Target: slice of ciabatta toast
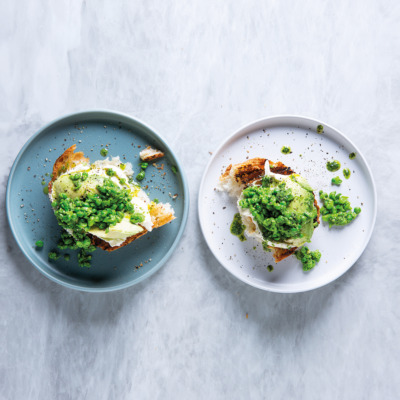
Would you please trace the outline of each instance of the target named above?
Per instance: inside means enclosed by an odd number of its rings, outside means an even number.
[[[268,159],[262,158],[253,158],[241,163],[229,165],[220,177],[220,186],[223,190],[228,192],[232,196],[238,198],[244,189],[253,183],[261,179],[265,174],[265,164]],[[293,254],[297,249],[297,247],[293,247],[289,249],[269,246],[272,252],[275,261],[279,262]],[[274,162],[268,160],[269,166],[272,173],[284,175],[290,175],[295,173],[291,168],[286,166],[281,162]],[[317,201],[314,194],[314,204],[317,209],[317,215],[315,222],[319,222],[319,217],[320,213]],[[246,225],[255,230],[255,225],[251,218],[247,218]]]
[[[75,144],[70,147],[58,158],[54,164],[52,176],[51,180],[48,185],[49,193],[51,195],[54,181],[61,175],[68,172],[68,170],[74,168],[81,163],[89,163],[89,159],[84,156],[83,152],[75,152],[76,146]],[[149,212],[153,225],[153,229],[158,228],[170,222],[175,219],[174,211],[169,203],[159,203],[151,202],[149,206]],[[146,234],[149,231],[141,225],[144,230],[135,235],[128,237],[121,245],[112,247],[109,243],[89,233],[87,235],[91,238],[92,244],[105,250],[110,252],[125,246],[142,236]]]

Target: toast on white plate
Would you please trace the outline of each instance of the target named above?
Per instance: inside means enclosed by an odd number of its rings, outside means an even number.
[[[238,201],[238,206],[241,216],[242,222],[245,227],[245,235],[249,237],[254,237],[263,243],[267,243],[266,247],[271,250],[275,261],[279,262],[293,254],[299,246],[289,245],[282,243],[266,242],[262,235],[260,228],[251,213],[243,213],[239,204],[243,191],[250,186],[261,186],[263,177],[270,174],[273,176],[286,176],[300,177],[292,169],[281,162],[274,162],[265,158],[261,158],[257,157],[238,164],[229,165],[219,178],[219,186],[221,190],[228,192],[230,196],[235,197]],[[316,215],[312,222],[315,226],[319,224],[319,208],[313,192],[314,200],[313,206],[316,208]]]

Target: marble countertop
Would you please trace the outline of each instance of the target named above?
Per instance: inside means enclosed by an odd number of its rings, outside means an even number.
[[[400,147],[400,30],[400,4],[396,1],[363,0],[326,2],[250,1],[219,2],[211,1],[171,2],[159,1],[43,1],[2,2],[0,16],[0,74],[1,196],[0,313],[0,399],[394,399],[400,394],[400,310],[400,270],[396,252],[400,235],[399,184],[395,188],[392,170],[397,164]],[[186,232],[172,257],[161,270],[147,280],[131,288],[108,294],[87,294],[66,289],[45,278],[24,258],[7,225],[4,203],[6,184],[11,165],[26,140],[42,125],[68,112],[105,107],[127,113],[149,123],[168,140],[184,165],[190,182],[191,206]],[[201,176],[211,152],[232,132],[254,119],[277,114],[299,114],[323,120],[343,131],[362,150],[372,168],[377,185],[379,205],[376,227],[367,249],[351,270],[331,285],[306,293],[285,295],[264,292],[241,283],[220,266],[205,245],[197,218],[197,196]],[[189,150],[196,147],[196,158]]]

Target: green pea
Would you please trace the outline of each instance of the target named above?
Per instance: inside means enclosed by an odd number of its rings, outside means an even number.
[[[39,240],[35,242],[35,246],[38,248],[42,248],[44,244],[42,240]]]
[[[138,181],[142,181],[145,177],[145,171],[143,170],[136,176],[136,180]]]
[[[339,186],[342,182],[342,180],[338,177],[340,176],[336,176],[334,179],[333,177],[331,181],[332,185],[335,185]]]

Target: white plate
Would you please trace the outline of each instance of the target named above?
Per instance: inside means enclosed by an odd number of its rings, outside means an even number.
[[[350,140],[339,131],[323,122],[308,118],[296,116],[277,116],[260,120],[244,127],[227,139],[214,154],[209,163],[202,178],[199,195],[199,216],[202,232],[209,247],[220,263],[237,278],[255,287],[269,291],[286,293],[307,291],[330,283],[346,272],[358,259],[366,247],[372,233],[376,217],[377,206],[375,186],[371,172],[362,154]],[[270,253],[265,252],[260,244],[251,238],[241,243],[238,238],[230,233],[230,225],[237,210],[235,200],[226,193],[217,191],[216,187],[220,175],[228,165],[238,163],[254,157],[264,157],[273,161],[281,161],[306,178],[314,189],[317,199],[319,190],[330,192],[334,190],[348,196],[352,207],[361,207],[362,212],[353,222],[342,228],[330,228],[323,222],[315,231],[311,243],[306,245],[312,250],[319,249],[323,255],[314,269],[308,272],[303,272],[301,264],[293,255],[277,264]],[[336,172],[329,172],[326,168],[326,162],[334,159],[339,160],[342,168]],[[331,179],[339,175],[343,181],[339,187],[331,185]],[[345,179],[342,172],[345,167],[351,169],[351,178]],[[293,153],[286,155],[281,153],[282,146],[289,146]],[[324,126],[324,132],[320,134],[316,133],[316,127],[320,124]],[[352,151],[358,155],[351,161],[349,155]],[[272,265],[275,269],[269,273],[267,265]]]

